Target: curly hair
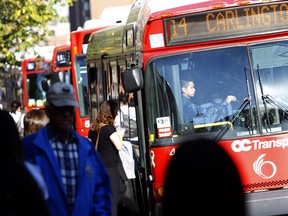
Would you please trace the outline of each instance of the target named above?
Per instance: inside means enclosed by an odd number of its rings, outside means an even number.
[[[97,116],[95,120],[92,124],[90,128],[93,131],[98,131],[100,127],[104,124],[114,125],[115,119],[118,113],[118,105],[115,101],[111,100],[105,100],[101,105],[98,112]]]

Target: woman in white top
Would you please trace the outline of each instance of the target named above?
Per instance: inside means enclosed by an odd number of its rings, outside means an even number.
[[[21,140],[23,138],[24,126],[24,121],[23,121],[25,114],[21,112],[21,103],[17,101],[13,101],[10,105],[10,114],[13,118],[17,126],[20,136]]]

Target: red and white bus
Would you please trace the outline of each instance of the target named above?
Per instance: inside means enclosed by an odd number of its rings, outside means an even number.
[[[105,29],[92,34],[88,45],[87,58],[90,118],[95,119],[99,105],[104,100],[111,98],[119,101],[119,93],[129,93],[129,106],[136,108],[137,136],[124,137],[137,146],[139,165],[133,187],[137,193],[133,195],[143,215],[158,215],[154,209],[160,209],[164,188],[164,178],[167,165],[180,143],[194,136],[203,135],[213,137],[230,155],[238,167],[246,194],[248,215],[281,215],[288,214],[288,150],[288,96],[287,92],[288,78],[288,35],[287,31],[288,17],[288,1],[264,1],[260,0],[248,1],[232,0],[176,1],[162,3],[149,1],[136,1],[125,25]],[[193,103],[198,104],[206,114],[195,118],[189,122],[184,122],[181,89],[181,79],[193,78],[196,90]],[[231,103],[226,113],[220,112],[215,108],[216,97],[223,99],[228,95],[234,95],[238,100]]]
[[[52,63],[51,59],[50,59],[43,57],[34,57],[30,58],[27,58],[23,60],[22,61],[22,74],[23,96],[23,105],[25,109],[25,113],[32,109],[37,108],[44,108],[44,104],[46,100],[46,93],[44,89],[42,87],[42,80],[45,80],[45,75],[51,71],[51,63]]]

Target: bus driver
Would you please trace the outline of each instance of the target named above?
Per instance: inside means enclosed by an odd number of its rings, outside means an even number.
[[[192,102],[192,97],[194,97],[196,91],[194,83],[194,81],[190,79],[188,80],[181,80],[182,101],[183,107],[183,109],[184,123],[193,122],[197,124],[204,123],[210,123],[208,122],[199,122],[195,122],[195,117],[202,117],[209,116],[209,113],[204,109],[200,106],[197,105]],[[226,106],[227,107],[233,100],[233,102],[238,101],[236,97],[232,95],[228,95],[225,100],[221,105],[225,107]],[[216,110],[216,106],[213,106],[214,110]],[[217,110],[220,111],[219,107]]]

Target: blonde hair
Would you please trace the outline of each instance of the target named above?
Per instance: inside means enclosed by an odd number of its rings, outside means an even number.
[[[41,128],[45,126],[49,121],[49,119],[43,109],[32,109],[25,114],[24,119],[24,136],[26,136],[32,133],[36,132]]]

